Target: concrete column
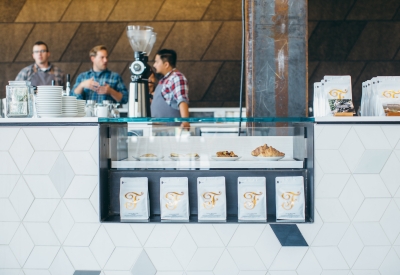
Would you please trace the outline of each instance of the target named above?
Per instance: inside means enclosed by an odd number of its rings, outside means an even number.
[[[300,117],[307,116],[307,93],[308,89],[307,39],[307,0],[246,0],[246,14],[246,100],[247,116],[256,117]]]

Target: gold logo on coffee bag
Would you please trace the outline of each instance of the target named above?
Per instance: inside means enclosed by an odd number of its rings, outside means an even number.
[[[387,90],[383,92],[382,95],[387,98],[398,98],[397,95],[400,94],[400,91],[397,91],[397,92],[393,90]]]
[[[180,197],[185,193],[183,192],[180,193],[176,192],[170,192],[166,193],[165,197],[168,201],[166,205],[165,205],[167,209],[172,210],[176,209],[178,204],[180,200]]]
[[[251,210],[252,209],[256,206],[258,200],[259,200],[258,196],[262,195],[262,192],[258,193],[254,192],[247,192],[245,193],[244,194],[244,198],[247,199],[244,203],[244,207],[247,209]]]
[[[140,199],[140,195],[141,196],[145,193],[141,192],[140,194],[135,192],[130,192],[125,194],[125,198],[126,198],[131,201],[130,202],[126,202],[125,205],[125,206],[128,210],[132,210],[136,208],[137,204]]]
[[[297,198],[296,197],[300,195],[300,191],[296,193],[294,192],[287,192],[282,194],[281,197],[287,202],[282,203],[282,207],[286,210],[288,210],[292,209],[294,205],[297,200]]]
[[[210,209],[214,208],[217,200],[218,200],[217,196],[221,195],[222,193],[220,190],[219,193],[211,192],[207,192],[203,194],[203,197],[205,202],[203,204],[204,208],[209,209]]]
[[[337,99],[344,99],[344,94],[348,93],[347,92],[347,90],[333,89],[328,93],[333,97],[337,97]]]

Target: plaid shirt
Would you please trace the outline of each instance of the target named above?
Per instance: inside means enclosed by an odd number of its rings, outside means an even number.
[[[128,103],[128,93],[127,89],[124,84],[122,79],[119,74],[106,69],[100,72],[96,72],[92,69],[88,71],[81,73],[77,78],[74,86],[71,90],[71,94],[77,97],[78,99],[93,100],[100,103],[104,100],[109,100],[113,102],[117,102],[109,95],[102,95],[95,92],[89,89],[84,88],[82,94],[75,94],[74,92],[77,87],[80,83],[93,77],[94,81],[98,82],[102,86],[108,84],[110,87],[118,92],[122,93],[123,96],[120,102],[122,104]]]
[[[158,85],[163,85],[162,88],[161,93],[165,101],[169,105],[174,109],[179,110],[179,103],[184,102],[189,103],[189,94],[188,96],[189,89],[187,80],[183,74],[174,68],[173,70],[168,73],[159,81]]]
[[[20,72],[19,72],[15,80],[18,81],[30,81],[32,77],[39,69],[36,63],[23,68]],[[61,70],[57,67],[49,63],[49,67],[43,72],[47,73],[54,74],[55,85],[60,86],[64,86],[64,75]],[[51,86],[51,83],[47,84]]]

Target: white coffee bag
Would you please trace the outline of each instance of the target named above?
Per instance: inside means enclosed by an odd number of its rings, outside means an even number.
[[[160,201],[161,219],[174,220],[189,220],[190,211],[189,208],[188,177],[161,177],[160,180]]]
[[[150,215],[150,206],[148,188],[148,177],[134,177],[130,178],[126,177],[122,177],[120,180],[120,211],[121,221],[148,220]]]
[[[296,176],[294,177],[276,177],[276,217],[277,221],[282,221],[286,220],[291,221],[305,221],[305,205],[304,182],[304,178],[301,176]]]
[[[266,177],[238,177],[238,220],[267,220],[266,191]]]
[[[225,177],[199,177],[197,180],[198,202],[198,220],[226,220],[227,213],[226,208],[226,196],[225,181]]]

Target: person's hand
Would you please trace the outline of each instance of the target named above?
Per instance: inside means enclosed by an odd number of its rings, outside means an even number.
[[[110,86],[107,84],[104,85],[99,87],[97,91],[98,94],[110,94]]]
[[[182,122],[181,124],[181,128],[188,130],[190,130],[190,123],[188,122]]]
[[[101,85],[97,82],[93,80],[95,79],[93,77],[90,79],[86,80],[81,83],[82,87],[88,89],[93,90],[91,91],[95,91],[97,92],[100,86]]]

